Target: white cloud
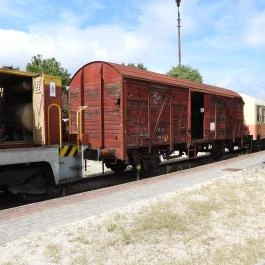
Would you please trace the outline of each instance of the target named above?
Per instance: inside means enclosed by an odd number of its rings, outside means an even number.
[[[249,18],[250,22],[248,24],[246,28],[246,30],[243,36],[243,38],[247,44],[253,47],[258,47],[265,46],[265,36],[264,32],[265,26],[265,11],[264,11],[256,14],[255,15],[252,19],[252,17]]]
[[[78,16],[75,15],[71,10],[67,9],[63,9],[58,15],[58,17],[60,20],[62,24],[71,25],[78,27],[82,21],[83,20],[83,16],[82,15]]]
[[[1,49],[0,53],[1,63],[7,65],[19,65],[23,68],[33,55],[41,54],[45,57],[55,57],[61,62],[63,66],[69,69],[72,73],[84,64],[92,60],[106,60],[119,62],[128,61],[134,62],[135,58],[140,58],[148,49],[146,40],[142,36],[138,36],[135,32],[128,32],[117,26],[104,26],[92,27],[81,30],[74,27],[60,25],[56,26],[47,25],[40,30],[38,26],[33,28],[28,32],[12,30],[0,30],[0,34],[5,41],[1,43]]]
[[[28,32],[15,30],[0,30],[1,37],[6,41],[1,48],[0,53],[1,63],[19,65],[23,68],[33,55],[38,54],[42,54],[44,58],[54,56],[67,68],[73,73],[83,64],[93,60],[105,60],[118,62],[142,62],[147,65],[158,64],[162,55],[166,53],[171,54],[174,44],[170,43],[169,39],[172,39],[172,34],[176,35],[176,30],[174,26],[175,21],[173,8],[175,8],[175,3],[170,7],[160,0],[155,5],[152,1],[149,5],[142,6],[142,14],[139,19],[141,23],[133,29],[129,30],[121,25],[110,25],[88,26],[82,29],[78,27],[79,21],[76,15],[67,10],[63,10],[59,16],[60,20],[56,23],[53,21],[45,24],[39,23],[29,27]],[[162,70],[165,66],[160,65],[158,70]]]
[[[234,90],[238,92],[238,93],[242,93],[261,98],[265,99],[265,91],[264,87],[265,81],[265,77],[263,74],[265,70],[265,65],[252,65],[254,66],[250,66],[242,68],[236,69],[233,71],[227,72],[223,72],[220,77],[220,74],[219,76],[219,80],[217,83],[218,86],[229,88]],[[218,73],[213,73],[213,75],[217,74]]]
[[[89,0],[89,2],[86,0],[73,0],[73,3],[78,5],[81,6],[87,6],[91,8],[99,9],[103,9],[107,7],[101,2],[103,1],[95,0]]]
[[[85,11],[78,14],[66,7],[58,11],[57,19],[53,19],[49,22],[41,20],[30,24],[25,30],[16,30],[0,29],[1,42],[0,61],[1,65],[12,65],[24,68],[34,54],[42,54],[44,58],[54,57],[73,74],[84,64],[94,60],[105,60],[120,63],[143,63],[151,70],[166,73],[172,66],[177,64],[177,10],[175,1],[173,0],[166,4],[164,0],[153,0],[139,1],[139,7],[140,12],[136,17],[136,23],[128,26],[127,22],[84,26],[83,21],[89,18],[93,8],[100,10],[108,7],[103,6],[100,1],[95,0],[89,2],[90,11]],[[265,45],[265,38],[262,30],[265,26],[265,11],[257,12],[251,0],[237,0],[233,3],[229,0],[206,2],[199,0],[181,1],[181,28],[183,63],[188,64],[201,71],[206,82],[246,92],[250,87],[265,97],[264,92],[260,89],[265,81],[261,76],[260,68],[247,69],[243,71],[232,71],[235,69],[260,64],[258,57],[254,57],[245,46],[241,38],[253,47]],[[248,34],[243,34],[246,27],[246,16],[250,16],[257,14],[248,26]],[[78,6],[87,1],[81,0],[74,0]],[[7,7],[9,1],[5,0],[6,10],[12,10]],[[23,4],[23,0],[12,0],[18,3]],[[259,58],[265,53],[260,51]],[[44,6],[45,0],[40,0]],[[0,14],[4,6],[0,7]],[[50,8],[47,3],[46,8]]]

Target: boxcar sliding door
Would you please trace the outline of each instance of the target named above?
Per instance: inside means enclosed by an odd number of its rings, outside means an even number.
[[[204,137],[204,94],[199,92],[191,92],[191,133],[192,139],[203,139]]]

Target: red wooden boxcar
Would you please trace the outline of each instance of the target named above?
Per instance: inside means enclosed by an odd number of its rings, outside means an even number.
[[[79,135],[80,141],[88,148],[84,151],[86,159],[102,159],[111,168],[115,171],[124,169],[127,163],[135,166],[141,163],[145,167],[151,166],[158,160],[158,155],[162,155],[166,158],[171,158],[174,152],[179,156],[185,153],[191,157],[196,156],[199,151],[210,151],[215,159],[220,157],[225,147],[231,149],[236,145],[241,145],[243,137],[243,101],[240,95],[230,90],[171,77],[164,75],[111,63],[97,61],[88,64],[79,69],[71,80],[69,94],[69,128],[71,133]]]

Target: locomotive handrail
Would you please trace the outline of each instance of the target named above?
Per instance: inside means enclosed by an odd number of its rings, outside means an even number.
[[[56,107],[58,108],[59,120],[59,129],[60,145],[60,150],[62,147],[62,133],[61,116],[62,116],[61,113],[61,108],[58,104],[54,103],[53,103],[49,105],[48,110],[48,145],[50,145],[50,111],[51,107]]]
[[[76,114],[76,121],[77,137],[77,148],[78,152],[80,150],[79,141],[81,138],[82,140],[82,122],[81,115],[82,111],[86,109],[88,107],[86,106],[80,106],[79,109]],[[79,118],[80,120],[80,128],[79,125]]]

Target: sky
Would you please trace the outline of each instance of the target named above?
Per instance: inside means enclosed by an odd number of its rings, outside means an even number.
[[[178,63],[177,13],[176,0],[37,0],[0,0],[0,65],[19,67],[22,71],[34,55],[40,54],[45,58],[55,57],[72,75],[81,67],[88,62],[99,60],[121,63],[142,63],[151,71],[165,73]],[[238,92],[265,99],[265,0],[182,0],[180,6],[182,64],[188,65],[198,70],[203,77],[204,83],[228,88]]]

